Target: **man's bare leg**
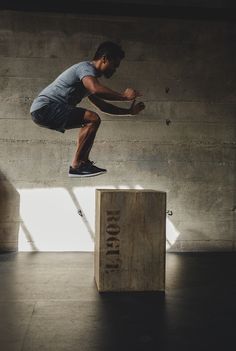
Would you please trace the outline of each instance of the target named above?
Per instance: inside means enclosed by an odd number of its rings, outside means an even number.
[[[95,113],[91,111],[86,111],[85,114],[84,118],[85,122],[85,126],[79,130],[77,142],[77,146],[75,154],[71,164],[73,168],[76,168],[83,163],[87,162],[89,158],[89,154],[93,145],[96,134],[98,129],[101,122],[100,117]]]

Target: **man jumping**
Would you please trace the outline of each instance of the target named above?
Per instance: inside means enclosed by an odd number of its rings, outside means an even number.
[[[143,102],[136,103],[135,98],[142,96],[139,92],[131,88],[127,88],[123,93],[116,92],[103,85],[99,82],[98,78],[102,76],[109,78],[115,73],[125,55],[121,47],[115,43],[108,41],[101,44],[98,48],[92,61],[84,61],[76,64],[67,69],[60,75],[48,86],[43,90],[33,102],[30,110],[33,120],[37,125],[58,131],[64,133],[67,129],[79,128],[76,152],[72,160],[68,175],[71,177],[86,177],[98,175],[106,172],[106,169],[96,167],[93,162],[89,160],[89,155],[94,142],[95,137],[101,121],[97,113],[80,107],[75,106],[86,96],[97,107],[103,112],[115,115],[136,115],[146,107]],[[132,101],[130,108],[120,108],[103,100],[118,101]]]

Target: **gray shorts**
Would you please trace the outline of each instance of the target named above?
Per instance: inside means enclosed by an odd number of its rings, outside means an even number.
[[[31,113],[32,119],[39,126],[58,131],[64,133],[66,129],[78,128],[83,127],[85,123],[84,119],[84,115],[86,111],[85,109],[71,106],[66,104],[55,102],[51,102],[39,109]]]

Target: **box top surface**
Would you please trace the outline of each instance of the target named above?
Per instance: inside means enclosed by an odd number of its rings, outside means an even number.
[[[157,190],[147,189],[96,189],[97,192],[112,192],[110,193],[119,192],[126,192],[137,193],[144,192],[148,193],[150,192],[161,193],[166,194],[166,192],[161,191]]]

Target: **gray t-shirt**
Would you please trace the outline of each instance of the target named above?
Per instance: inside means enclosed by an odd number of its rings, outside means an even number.
[[[86,76],[100,77],[100,75],[98,71],[92,63],[88,61],[84,61],[70,67],[57,77],[53,82],[40,92],[37,98],[33,102],[30,109],[30,112],[36,111],[51,101],[54,101],[71,105],[75,106],[85,97],[92,94],[88,91],[87,91],[82,82],[82,79]]]

